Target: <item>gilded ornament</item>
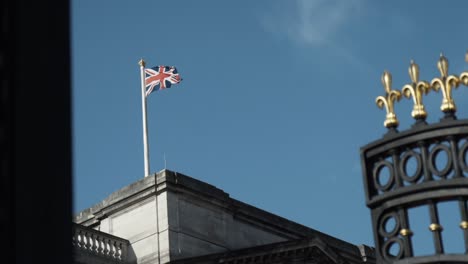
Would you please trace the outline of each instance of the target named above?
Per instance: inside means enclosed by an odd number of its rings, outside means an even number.
[[[398,127],[399,122],[396,115],[394,111],[394,102],[399,101],[401,97],[401,93],[396,90],[392,90],[391,86],[392,84],[392,76],[388,71],[384,71],[381,80],[383,85],[386,92],[386,96],[378,96],[376,99],[376,103],[378,107],[382,109],[385,105],[386,112],[387,112],[385,121],[384,122],[384,126],[388,128],[394,128]]]
[[[140,61],[138,63],[140,66],[145,67],[146,65],[145,61],[142,59],[140,59]]]
[[[441,76],[440,78],[434,78],[431,82],[431,86],[435,91],[442,90],[443,97],[442,102],[440,109],[445,113],[452,113],[456,112],[456,106],[454,101],[452,97],[452,87],[457,88],[459,84],[459,78],[453,75],[448,75],[448,61],[441,53],[437,66],[440,72]]]
[[[431,225],[430,223],[429,230],[432,232],[438,231],[442,231],[443,229],[444,228],[440,225],[436,223],[432,223]]]
[[[423,120],[427,117],[427,113],[424,108],[422,96],[430,91],[430,86],[428,82],[424,81],[419,81],[419,66],[411,60],[410,66],[408,70],[411,81],[411,83],[406,85],[402,88],[402,92],[404,96],[408,98],[412,97],[414,102],[412,113],[412,117],[416,119],[423,119]]]
[[[468,229],[468,221],[463,221],[460,223],[460,227],[465,230]]]
[[[413,232],[409,229],[401,229],[400,231],[400,235],[404,236],[404,237],[408,236],[412,236],[413,234]]]

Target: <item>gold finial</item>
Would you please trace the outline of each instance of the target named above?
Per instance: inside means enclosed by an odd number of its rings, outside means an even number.
[[[413,232],[409,229],[401,229],[400,231],[400,235],[405,236],[412,236],[413,234]]]
[[[410,61],[409,74],[411,79],[413,83],[417,83],[419,79],[419,66],[416,64],[415,64],[414,60],[412,60]]]
[[[438,61],[437,66],[442,77],[447,77],[448,73],[448,61],[446,57],[441,53]]]
[[[464,72],[462,72],[460,76],[460,80],[463,85],[468,86],[468,72],[466,71]],[[468,64],[468,50],[465,55],[465,60]]]
[[[409,75],[411,79],[411,83],[406,85],[402,88],[402,92],[405,97],[409,98],[412,96],[414,103],[413,109],[411,114],[413,118],[418,119],[425,119],[428,113],[425,111],[422,99],[423,94],[427,94],[430,90],[430,86],[428,82],[424,81],[419,81],[419,67],[412,59],[408,71],[409,71]]]
[[[456,112],[456,106],[451,94],[452,94],[452,87],[457,88],[459,84],[459,78],[453,75],[448,75],[448,60],[441,53],[437,66],[440,72],[441,76],[440,78],[434,78],[431,82],[431,87],[437,92],[439,89],[442,90],[443,99],[442,101],[441,108],[442,112],[447,113],[452,113]]]
[[[376,103],[378,107],[382,109],[385,106],[387,114],[386,113],[386,118],[384,122],[384,126],[388,128],[397,127],[399,123],[397,118],[394,112],[394,102],[399,101],[401,97],[401,93],[396,90],[392,90],[391,86],[392,84],[392,76],[388,71],[384,71],[381,80],[383,85],[386,92],[386,96],[378,96],[376,99]]]
[[[140,59],[140,61],[138,63],[140,66],[145,67],[146,64],[144,60],[142,59]]]
[[[468,221],[463,221],[460,223],[460,227],[465,230],[468,229]]]
[[[443,229],[444,228],[440,225],[436,223],[433,223],[429,225],[429,230],[432,232],[438,231],[442,231]]]

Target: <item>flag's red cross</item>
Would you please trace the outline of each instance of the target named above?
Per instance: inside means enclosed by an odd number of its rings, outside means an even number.
[[[170,88],[171,84],[176,84],[180,82],[180,77],[175,68],[176,67],[172,67],[158,66],[153,68],[145,69],[146,76],[145,80],[145,84],[147,89],[146,92],[147,97],[154,89],[154,87],[158,86],[156,90],[162,90],[168,88]]]

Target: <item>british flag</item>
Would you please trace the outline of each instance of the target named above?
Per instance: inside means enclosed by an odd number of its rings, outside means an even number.
[[[172,84],[178,84],[181,80],[176,68],[173,66],[155,66],[157,67],[149,68],[145,69],[145,76],[146,94],[147,97],[151,92],[165,89],[170,88]]]

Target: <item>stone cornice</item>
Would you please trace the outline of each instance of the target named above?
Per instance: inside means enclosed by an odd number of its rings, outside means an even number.
[[[126,208],[140,201],[152,196],[155,192],[154,175],[144,178],[127,186],[124,187],[113,193],[97,204],[89,208],[82,211],[73,217],[73,222],[85,225],[86,226],[90,226],[98,222],[101,218],[105,217],[113,212]]]
[[[182,263],[205,264],[217,263],[234,264],[241,263],[245,264],[252,263],[304,263],[305,260],[312,260],[316,263],[366,263],[376,263],[374,258],[367,256],[362,256],[357,248],[350,254],[344,252],[339,248],[332,247],[328,244],[319,238],[314,238],[310,239],[303,239],[276,243],[254,247],[226,252],[202,256],[171,261],[171,263],[176,264]],[[367,261],[362,260],[366,257]]]

